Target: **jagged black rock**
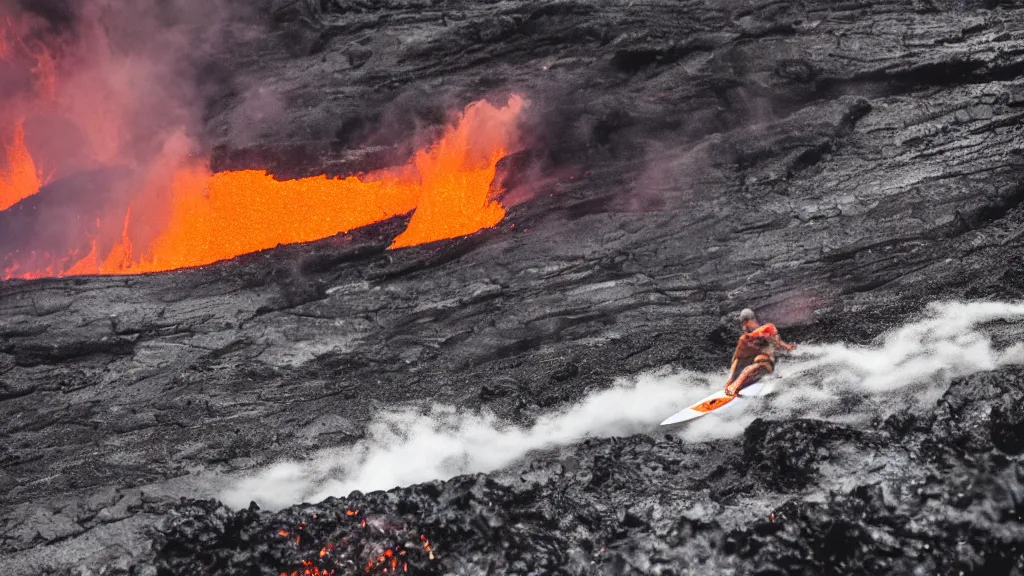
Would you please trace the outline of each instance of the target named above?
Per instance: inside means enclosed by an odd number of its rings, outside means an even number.
[[[697,445],[643,436],[587,441],[561,455],[491,477],[480,475],[298,506],[276,513],[247,510],[232,512],[214,502],[181,502],[155,534],[158,574],[288,573],[323,546],[346,538],[377,544],[377,551],[360,550],[351,567],[326,555],[338,574],[356,574],[393,542],[415,549],[418,534],[428,535],[437,556],[431,561],[421,551],[409,560],[410,574],[693,574],[726,572],[766,574],[1015,574],[1024,568],[1024,462],[994,447],[1000,424],[958,417],[964,411],[986,413],[1005,398],[1018,403],[1024,396],[1024,368],[958,379],[934,408],[914,417],[910,425],[895,417],[870,432],[818,421],[755,422],[747,428],[741,442],[723,441]],[[304,522],[311,541],[304,549],[276,531]],[[749,499],[763,512],[736,519],[735,508]],[[366,528],[344,513],[353,509],[382,527]],[[996,393],[991,398],[978,394],[979,387]],[[826,465],[828,478],[817,478]]]

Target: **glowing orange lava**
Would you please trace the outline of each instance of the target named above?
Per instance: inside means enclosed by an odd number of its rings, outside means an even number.
[[[0,210],[4,210],[21,200],[34,194],[47,183],[25,144],[25,135],[22,122],[27,116],[18,102],[0,102],[0,145],[3,149],[0,159]],[[10,16],[0,16],[0,61],[17,62],[20,57],[28,57],[35,63],[31,69],[38,100],[44,101],[56,99],[56,63],[46,46],[33,44],[32,48],[17,34],[15,25]]]
[[[0,72],[19,80],[0,96],[0,212],[36,193],[54,177],[73,178],[88,170],[124,169],[129,175],[95,195],[65,196],[80,205],[60,207],[82,219],[69,228],[45,219],[50,199],[41,199],[42,210],[10,211],[3,216],[27,222],[15,232],[39,238],[0,234],[6,254],[0,252],[0,279],[99,274],[136,274],[200,266],[285,244],[316,241],[396,216],[411,214],[407,229],[392,241],[392,250],[465,235],[499,224],[506,211],[492,196],[497,162],[518,148],[517,120],[526,103],[522,96],[513,95],[503,107],[481,101],[469,104],[431,147],[418,151],[406,166],[340,178],[321,176],[282,181],[259,169],[212,173],[208,163],[194,157],[199,146],[189,122],[190,112],[168,102],[178,93],[162,85],[162,81],[177,87],[178,78],[165,78],[164,66],[152,66],[149,53],[122,55],[111,40],[103,11],[85,11],[73,34],[54,34],[41,22],[17,9],[9,14],[0,4]],[[167,121],[148,121],[154,110],[167,110]]]
[[[351,531],[337,543],[329,542],[315,553],[315,546],[304,551],[310,556],[300,560],[301,568],[290,572],[280,572],[280,576],[333,576],[341,570],[344,574],[352,574],[353,554],[364,555],[365,559],[361,572],[369,575],[409,573],[410,552],[406,549],[408,542],[383,545],[387,540],[411,540],[411,534],[406,533],[406,538],[401,538],[402,534],[393,532],[397,527],[400,532],[405,529],[391,525],[386,531],[378,527],[368,527],[365,518],[360,517],[360,511],[348,509],[345,515],[354,520],[359,518],[361,531]],[[421,533],[420,538],[429,561],[437,559],[432,551],[430,541]],[[276,534],[290,540],[289,531],[279,529]],[[308,526],[305,521],[296,527],[298,531],[302,531]],[[300,539],[295,539],[296,548],[301,547]],[[317,514],[312,514],[313,521],[317,519]],[[357,545],[352,548],[353,540]],[[372,555],[365,557],[367,552]]]
[[[0,210],[4,210],[21,200],[36,193],[44,183],[31,155],[25,145],[23,127],[19,124],[15,128],[11,142],[4,142],[6,161],[6,167],[0,167]]]
[[[173,203],[169,224],[140,258],[134,261],[132,244],[127,237],[110,252],[97,272],[107,274],[136,273],[167,270],[206,264],[283,244],[312,241],[411,211],[416,207],[416,185],[392,173],[376,174],[363,178],[328,179],[324,176],[279,182],[265,172],[253,171],[224,172],[211,175],[200,168],[178,172],[172,187]]]
[[[517,119],[526,101],[514,95],[503,108],[481,101],[468,105],[459,121],[430,149],[418,151],[410,165],[344,178],[317,177],[280,181],[265,172],[252,170],[214,173],[197,166],[177,171],[171,183],[171,205],[167,224],[152,242],[140,249],[134,246],[129,233],[131,208],[124,217],[122,240],[104,255],[97,254],[95,241],[90,253],[76,260],[56,275],[107,274],[135,274],[199,266],[280,245],[318,240],[413,211],[407,230],[393,241],[392,249],[466,235],[498,223],[506,212],[490,195],[497,162],[515,147]],[[8,277],[34,277],[37,273],[8,270]]]
[[[406,230],[393,241],[392,248],[405,247],[468,234],[496,225],[505,216],[505,209],[489,197],[491,183],[495,175],[497,162],[508,154],[510,145],[515,141],[515,122],[524,104],[522,97],[513,97],[506,108],[496,109],[485,103],[476,103],[467,107],[463,119],[457,127],[448,129],[440,143],[429,152],[421,151],[415,157],[414,164],[421,178],[422,189],[415,212]]]

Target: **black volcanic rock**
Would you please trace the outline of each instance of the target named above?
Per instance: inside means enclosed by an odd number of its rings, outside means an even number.
[[[1006,402],[1002,407],[994,407],[992,414],[992,423],[991,436],[993,445],[1002,451],[1010,455],[1020,455],[1024,450],[1024,398],[1020,397],[1010,402]]]
[[[924,415],[933,425],[901,437],[882,430],[866,433],[822,422],[757,422],[746,430],[742,444],[728,441],[699,445],[637,437],[584,442],[572,449],[572,471],[559,458],[534,460],[496,477],[472,476],[297,506],[274,514],[253,509],[231,512],[213,502],[185,501],[175,507],[155,533],[157,573],[181,574],[289,572],[305,560],[320,569],[354,574],[395,544],[406,550],[411,573],[554,573],[563,574],[718,573],[727,569],[760,574],[906,574],[921,570],[943,574],[1015,573],[1024,568],[1024,466],[991,448],[971,455],[950,451],[935,459],[928,457],[928,446],[955,444],[957,417],[943,408],[993,378],[1023,390],[1024,370],[1018,368],[957,380],[934,411]],[[800,486],[778,483],[778,468],[807,475],[823,464],[831,468],[827,476]],[[375,544],[377,548],[339,547],[319,557],[324,545],[343,541]],[[719,472],[722,465],[733,467],[746,484],[743,491],[732,490],[733,479]],[[426,557],[416,534],[425,535],[436,558]],[[975,406],[991,408],[997,400],[975,400]],[[808,458],[814,446],[833,446]],[[753,505],[763,513],[742,512]]]
[[[132,277],[85,277],[0,283],[0,573],[277,574],[318,567],[354,574],[389,548],[420,573],[712,574],[725,573],[1020,574],[1022,553],[1021,370],[1013,366],[956,380],[937,405],[882,414],[871,424],[760,419],[739,438],[692,443],[653,435],[661,407],[652,407],[651,434],[585,441],[540,453],[505,470],[271,511],[229,511],[213,501],[218,481],[356,441],[379,412],[434,403],[491,412],[503,423],[528,424],[624,377],[665,366],[701,371],[724,370],[736,336],[735,313],[748,305],[778,324],[789,341],[865,343],[916,316],[931,299],[1019,299],[1022,295],[1024,43],[1024,10],[1009,2],[606,2],[449,2],[265,2],[269,33],[229,45],[209,63],[205,139],[218,168],[271,168],[280,177],[364,171],[402,163],[446,122],[445,114],[474,100],[523,93],[532,102],[522,122],[524,151],[506,163],[510,213],[500,225],[465,238],[389,252],[386,248],[408,220],[400,218],[307,245],[281,247],[198,269]],[[245,116],[245,86],[267,86],[282,98],[281,114],[254,131]],[[1006,345],[1021,341],[1020,326],[1002,326],[994,337]],[[70,178],[30,199],[42,211]]]
[[[744,453],[740,466],[753,474],[761,477],[766,485],[783,492],[803,488],[814,480],[815,465],[828,451],[828,445],[855,439],[864,442],[865,434],[840,425],[814,420],[795,420],[782,423],[759,420],[754,421],[746,430],[744,437]]]

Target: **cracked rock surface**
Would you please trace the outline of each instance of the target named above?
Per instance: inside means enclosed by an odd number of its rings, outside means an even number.
[[[227,510],[210,501],[216,478],[356,441],[381,411],[426,402],[493,411],[501,421],[524,424],[630,375],[668,365],[691,370],[721,370],[731,355],[738,309],[753,306],[792,341],[865,343],[912,317],[931,299],[1019,299],[1024,296],[1023,165],[1024,9],[1000,2],[516,2],[267,2],[268,35],[229,46],[214,63],[205,126],[217,169],[267,167],[282,177],[363,170],[404,162],[429,127],[443,126],[447,112],[477,98],[522,93],[532,102],[523,121],[524,151],[507,160],[509,214],[498,227],[461,239],[395,251],[385,249],[405,225],[402,217],[308,245],[280,247],[200,269],[136,276],[0,282],[0,573],[271,574],[300,569],[330,542],[337,547],[317,569],[361,570],[372,541],[405,558],[420,573],[860,573],[1021,574],[1024,372],[1010,367],[957,380],[937,405],[863,426],[813,420],[756,421],[739,439],[692,444],[658,436],[654,411],[651,434],[582,442],[501,471],[269,512]],[[241,92],[256,84],[278,93],[288,105],[257,132],[245,131]],[[314,536],[291,540],[302,521]]]

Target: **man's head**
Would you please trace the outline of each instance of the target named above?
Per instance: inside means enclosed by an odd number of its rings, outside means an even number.
[[[759,327],[759,323],[753,310],[748,308],[741,311],[739,318],[742,329],[745,333],[749,333],[758,328]]]

